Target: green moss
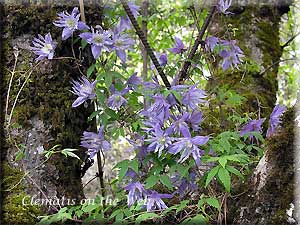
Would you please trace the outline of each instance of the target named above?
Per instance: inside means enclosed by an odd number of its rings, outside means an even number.
[[[31,197],[24,192],[24,186],[22,183],[18,184],[23,177],[23,173],[19,170],[11,167],[8,163],[4,163],[3,167],[4,175],[3,183],[4,191],[14,187],[11,191],[7,192],[5,197],[3,211],[3,220],[4,224],[9,225],[31,225],[37,223],[37,216],[42,215],[42,210],[39,206],[33,205],[28,204],[28,200],[29,198]],[[23,205],[22,201],[23,199],[27,200],[25,203],[29,205]]]
[[[30,196],[29,196],[23,192],[19,192],[21,193],[11,195],[7,197],[6,198],[4,202],[3,213],[4,219],[3,217],[4,224],[9,225],[31,225],[36,224],[37,220],[38,221],[37,217],[41,215],[41,210],[38,206],[29,204],[28,199],[30,199]],[[26,205],[22,205],[24,201]]]
[[[3,186],[4,190],[11,188],[11,187],[16,185],[21,179],[23,176],[23,174],[21,170],[11,167],[7,162],[3,164],[4,177],[3,180]],[[19,191],[23,190],[24,187],[22,183],[21,183],[15,187],[14,190],[15,191]]]

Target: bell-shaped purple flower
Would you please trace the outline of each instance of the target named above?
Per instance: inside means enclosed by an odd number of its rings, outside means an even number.
[[[170,154],[176,154],[182,151],[180,159],[179,158],[178,162],[183,162],[188,159],[191,153],[198,166],[201,162],[200,159],[201,157],[204,153],[205,152],[197,147],[200,145],[204,145],[208,142],[209,138],[208,136],[194,136],[196,137],[191,137],[177,138],[178,141],[174,143],[173,144],[169,149]]]
[[[137,134],[135,134],[134,137],[135,140],[129,139],[127,139],[129,143],[133,146],[136,151],[137,155],[137,158],[141,161],[146,157],[148,153],[146,144],[144,142],[145,137]]]
[[[206,51],[211,50],[209,51],[213,52],[215,48],[219,43],[220,39],[219,41],[219,38],[212,36],[211,36],[207,38],[205,42],[206,46]]]
[[[168,62],[168,55],[166,53],[162,53],[158,55],[158,60],[161,66],[166,66]]]
[[[95,91],[94,91],[97,81],[95,81],[91,83],[87,78],[83,76],[82,78],[77,81],[73,80],[72,83],[73,84],[72,91],[70,91],[79,97],[73,102],[72,107],[77,107],[89,99],[91,100],[95,98],[96,96]]]
[[[203,119],[203,113],[199,111],[193,111],[190,115],[187,121],[189,125],[190,125],[193,130],[193,131],[197,131],[201,128],[198,126],[202,123]]]
[[[137,76],[137,73],[136,72],[132,74],[127,81],[127,85],[130,89],[134,90],[138,88],[137,87],[143,83],[143,81],[141,77]]]
[[[109,51],[109,47],[113,44],[113,42],[110,37],[112,36],[112,33],[110,31],[106,31],[102,29],[99,29],[95,31],[93,28],[91,28],[92,32],[86,32],[79,35],[79,36],[90,44],[91,44],[91,48],[93,56],[96,60],[100,55],[102,50]]]
[[[222,68],[224,71],[230,68],[230,67],[232,68],[236,67],[242,62],[241,58],[244,57],[243,51],[236,45],[236,40],[226,41],[223,40],[222,42],[222,46],[226,48],[225,49],[219,52],[219,56],[223,58],[222,64]]]
[[[276,131],[276,129],[280,127],[281,119],[282,115],[284,114],[286,110],[286,106],[280,105],[276,105],[273,110],[270,116],[270,125],[267,131],[267,137],[269,137],[273,135]]]
[[[190,172],[189,177],[188,179],[184,177],[185,178],[181,178],[181,174],[180,176],[177,172],[175,176],[171,178],[171,180],[174,186],[178,188],[177,189],[174,193],[175,194],[180,194],[178,195],[182,198],[183,197],[190,192],[193,192],[198,189],[198,186],[196,180],[196,175],[198,175],[194,172]]]
[[[187,50],[187,48],[185,48],[185,46],[181,39],[177,37],[175,37],[175,42],[173,47],[169,49],[172,53],[177,54],[181,54]]]
[[[161,129],[160,125],[156,125],[154,129],[154,132],[151,133],[151,137],[145,141],[147,141],[150,143],[148,147],[148,151],[153,152],[151,151],[158,152],[158,156],[161,156],[163,150],[168,148],[172,143],[172,139],[169,136],[169,134]]]
[[[159,119],[162,123],[163,122],[169,118],[170,114],[170,105],[163,95],[159,94],[154,96],[153,95],[154,102],[146,111],[148,117],[151,117]]]
[[[117,55],[123,63],[126,63],[126,50],[130,50],[133,48],[131,48],[134,44],[135,43],[133,39],[131,38],[126,34],[120,34],[117,28],[114,33],[113,38],[112,50],[115,50]]]
[[[89,132],[84,131],[83,136],[81,139],[81,146],[87,149],[88,149],[89,158],[91,159],[101,150],[106,151],[111,149],[111,146],[109,142],[104,139],[104,129],[103,125],[99,130],[99,133]]]
[[[171,198],[174,196],[170,194],[159,194],[158,192],[154,191],[149,191],[149,193],[146,199],[146,207],[148,212],[155,210],[162,210],[168,208],[164,202],[163,202],[162,198]]]
[[[183,115],[175,116],[170,116],[172,117],[174,121],[168,129],[169,133],[174,133],[179,135],[181,134],[185,137],[189,137],[190,135],[189,128],[187,122],[187,121],[189,117],[189,113],[187,112],[186,111]]]
[[[198,104],[203,104],[207,102],[208,101],[204,100],[207,96],[205,91],[198,88],[196,83],[195,85],[191,86],[190,90],[189,90],[183,95],[182,102],[184,105],[193,110],[197,110],[198,108]]]
[[[110,109],[118,110],[122,107],[120,106],[125,106],[127,102],[127,100],[122,96],[128,92],[128,89],[125,89],[120,92],[115,90],[113,86],[112,89],[112,95],[108,98],[107,103],[108,107],[112,108]]]
[[[141,201],[145,199],[147,195],[145,188],[144,190],[144,185],[143,185],[139,182],[132,182],[128,184],[124,189],[128,191],[127,199],[128,205],[128,207],[130,207],[135,203]]]
[[[83,22],[79,21],[80,15],[79,11],[77,7],[75,7],[70,15],[67,11],[65,11],[61,13],[58,13],[58,20],[56,20],[53,24],[56,26],[63,28],[62,36],[62,40],[65,40],[72,36],[75,30],[86,30],[90,28]]]
[[[56,47],[56,43],[53,41],[50,33],[49,33],[44,37],[40,35],[39,33],[38,38],[34,38],[34,39],[32,42],[34,46],[35,47],[31,47],[31,50],[39,57],[35,60],[38,61],[44,59],[44,58],[53,59],[54,53]]]
[[[131,28],[131,24],[130,20],[127,15],[126,17],[121,17],[120,26],[120,31],[125,31],[123,30],[129,29]],[[136,19],[139,14],[139,12],[140,6],[135,5],[133,2],[128,2],[128,5],[134,17],[135,17]]]
[[[219,0],[218,5],[217,3],[217,7],[218,11],[226,15],[227,14],[233,14],[231,13],[226,11],[230,8],[230,7],[232,3],[232,0]]]
[[[251,141],[253,142],[254,135],[250,133],[252,132],[256,132],[261,133],[262,131],[262,125],[265,120],[265,118],[262,119],[255,120],[251,120],[244,126],[243,126],[240,132],[240,136],[244,136],[245,135],[250,134],[249,136]]]

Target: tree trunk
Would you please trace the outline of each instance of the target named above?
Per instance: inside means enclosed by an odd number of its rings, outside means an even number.
[[[240,70],[229,71],[225,72],[219,70],[214,74],[207,87],[210,90],[222,88],[234,90],[247,99],[239,108],[225,108],[222,113],[227,113],[238,112],[241,114],[248,112],[257,112],[260,117],[268,118],[276,102],[277,82],[277,76],[279,63],[282,53],[282,48],[280,44],[279,28],[282,14],[287,13],[291,2],[287,1],[283,4],[278,1],[273,1],[269,4],[258,3],[254,5],[243,6],[235,4],[229,11],[233,13],[226,16],[226,18],[219,16],[215,17],[215,21],[210,29],[211,34],[221,35],[229,31],[233,37],[231,38],[238,40],[238,44],[245,53],[245,58],[246,66],[240,66]],[[293,193],[294,189],[293,178],[294,174],[293,169],[293,142],[294,138],[293,134],[294,118],[293,110],[290,110],[284,117],[283,128],[280,133],[267,141],[265,147],[265,154],[249,181],[234,190],[233,196],[237,195],[239,197],[231,197],[228,206],[230,210],[227,220],[228,224],[267,224],[294,224],[289,219],[286,213],[293,201]],[[224,117],[221,114],[222,128],[227,129],[229,123],[222,121]],[[214,113],[220,115],[221,110]],[[231,28],[237,28],[234,32]],[[258,63],[258,67],[254,65]]]
[[[42,199],[49,198],[62,198],[73,199],[77,201],[84,197],[81,179],[81,166],[86,157],[86,153],[79,147],[80,139],[84,130],[88,129],[87,119],[93,109],[82,106],[75,109],[71,107],[75,97],[71,92],[71,79],[76,79],[81,76],[74,61],[68,60],[46,60],[35,69],[21,92],[14,109],[10,127],[6,134],[7,144],[6,160],[14,167],[19,168],[24,172],[33,171],[24,179],[25,183],[24,191],[31,196]],[[4,76],[5,92],[7,94],[11,73],[13,69],[17,52],[18,52],[16,68],[9,96],[8,114],[10,114],[14,100],[28,74],[23,72],[30,70],[34,64],[35,55],[30,50],[31,42],[37,34],[46,35],[49,31],[54,39],[59,41],[58,46],[55,52],[55,56],[72,56],[70,40],[61,45],[61,29],[54,26],[53,22],[57,16],[57,12],[65,10],[71,11],[73,7],[53,7],[53,5],[44,5],[40,6],[32,5],[25,7],[21,5],[10,5],[5,5],[3,52],[5,56],[4,62],[5,70]],[[58,149],[72,148],[81,149],[76,154],[83,160],[67,157],[61,154],[55,154],[45,163],[41,165],[45,158],[39,151],[49,149],[58,144],[62,146]],[[14,161],[19,148],[25,153],[24,159],[18,161]],[[6,192],[7,196],[14,194],[16,189]],[[75,52],[78,57],[78,46],[74,46]],[[7,207],[3,213],[9,214]],[[81,68],[84,72],[87,68]]]

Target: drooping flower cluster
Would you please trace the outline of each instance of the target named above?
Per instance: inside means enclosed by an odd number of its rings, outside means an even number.
[[[108,52],[115,51],[122,63],[126,63],[126,51],[131,49],[135,42],[126,34],[124,32],[128,27],[128,22],[120,21],[119,25],[115,27],[114,32],[109,30],[105,30],[100,26],[96,26],[96,29],[92,27],[91,28],[81,21],[79,21],[80,17],[79,9],[76,7],[72,10],[71,14],[65,11],[58,14],[58,18],[53,24],[58,27],[63,28],[62,35],[62,40],[65,40],[71,37],[76,30],[83,31],[87,31],[78,35],[89,44],[90,44],[93,56],[96,60],[98,58],[103,50]],[[32,49],[35,54],[39,56],[36,60],[40,60],[45,58],[52,59],[54,54],[54,50],[56,45],[52,40],[51,35],[47,34],[44,39],[40,34],[38,39],[34,39]],[[137,15],[138,8],[132,3],[130,5],[134,11],[134,15]]]
[[[255,132],[261,133],[262,131],[262,125],[265,120],[264,117],[263,119],[253,120],[249,121],[245,126],[244,125],[241,131],[240,130],[240,135],[243,136],[247,134],[249,134],[249,138],[253,143],[254,135],[250,133]]]
[[[267,131],[267,135],[265,136],[269,137],[275,134],[277,129],[280,127],[281,119],[282,116],[286,110],[286,106],[280,105],[276,105],[273,110],[270,116],[269,125],[269,127]],[[244,126],[240,132],[240,135],[243,136],[249,134],[250,140],[253,141],[253,139],[254,135],[250,133],[255,132],[261,133],[262,131],[262,124],[264,123],[265,119],[264,117],[263,119],[255,120],[251,120]]]
[[[206,51],[211,50],[209,51],[213,52],[217,49],[218,54],[222,59],[222,68],[224,71],[230,68],[236,68],[242,61],[243,56],[244,58],[244,54],[243,52],[236,44],[236,40],[232,40],[228,41],[226,40],[222,40],[216,37],[212,36],[211,36],[206,39]]]
[[[87,149],[88,149],[89,158],[92,159],[100,150],[106,151],[111,149],[111,146],[109,142],[105,140],[104,133],[104,126],[101,126],[98,133],[91,132],[87,132],[85,131],[81,140],[81,146]]]
[[[181,39],[177,37],[175,37],[175,42],[173,47],[169,49],[172,53],[176,54],[180,54],[184,53],[187,49],[186,47],[185,49],[185,46]]]
[[[270,116],[270,122],[269,120],[270,125],[268,130],[267,131],[267,137],[269,137],[276,133],[276,129],[280,127],[281,119],[282,116],[286,110],[286,107],[282,105],[276,105],[273,110]]]
[[[127,198],[128,205],[130,208],[133,204],[137,203],[142,205],[145,206],[147,211],[149,212],[155,210],[162,210],[167,208],[166,204],[164,203],[163,198],[171,198],[174,196],[170,194],[160,194],[157,192],[153,190],[147,190],[143,187],[145,186],[139,182],[130,182],[124,189],[129,192],[128,193]]]
[[[219,11],[220,12],[226,15],[226,14],[230,14],[232,13],[226,11],[230,8],[230,7],[232,3],[232,0],[219,0],[218,5],[217,3],[217,8]]]

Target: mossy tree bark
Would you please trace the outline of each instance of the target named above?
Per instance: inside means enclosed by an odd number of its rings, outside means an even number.
[[[274,1],[265,4],[258,2],[255,4],[242,6],[233,1],[233,7],[228,10],[233,13],[226,16],[219,15],[215,17],[210,30],[211,34],[217,36],[224,34],[231,36],[231,39],[236,39],[239,45],[244,52],[246,57],[243,59],[246,63],[237,70],[224,72],[220,69],[215,71],[212,78],[207,85],[207,90],[219,91],[221,88],[235,91],[246,98],[246,99],[240,107],[230,108],[226,108],[224,103],[219,103],[214,115],[220,117],[222,130],[228,129],[230,123],[224,121],[225,113],[229,115],[235,112],[243,113],[256,112],[262,117],[268,118],[276,102],[277,82],[277,76],[279,63],[282,53],[279,30],[281,18],[283,14],[288,12],[291,1]],[[263,168],[268,168],[268,171],[262,176],[257,167],[255,174],[250,178],[248,183],[236,189],[233,195],[238,194],[238,197],[232,197],[229,204],[230,212],[227,221],[230,224],[288,224],[286,212],[293,200],[293,192],[294,188],[293,181],[293,112],[288,112],[285,117],[284,127],[281,133],[266,142]]]
[[[34,70],[19,97],[13,113],[11,125],[6,137],[11,138],[10,143],[23,144],[25,156],[21,161],[14,162],[14,165],[28,171],[34,168],[46,159],[37,152],[42,149],[48,149],[58,144],[63,148],[79,148],[80,141],[83,131],[88,129],[91,125],[87,123],[87,119],[93,109],[82,106],[74,109],[71,106],[76,97],[71,92],[71,79],[78,79],[81,75],[74,60],[62,59],[64,60],[55,60],[43,61],[38,68]],[[35,63],[36,56],[30,51],[31,41],[39,34],[46,35],[49,31],[53,38],[59,43],[55,52],[55,56],[73,56],[71,49],[72,41],[61,43],[61,29],[54,26],[53,21],[57,18],[57,13],[66,10],[72,10],[74,6],[70,7],[56,6],[50,4],[42,5],[27,5],[29,6],[5,4],[3,50],[5,57],[5,72],[4,76],[5,84],[8,84],[14,64],[16,52],[18,52],[18,59],[12,86],[9,97],[9,113],[12,108],[12,104],[28,73],[24,73],[32,68]],[[80,161],[74,158],[66,157],[61,154],[54,154],[47,163],[30,173],[30,180],[27,175],[25,188],[27,193],[38,198],[53,197],[79,200],[84,197],[81,179],[81,167],[87,155],[84,150],[75,152],[82,160]],[[16,155],[17,148],[8,142],[7,160],[12,162]],[[95,15],[93,19],[93,24],[99,22],[96,11],[90,12],[91,8],[87,8],[87,14]],[[75,55],[80,55],[78,44],[74,44]],[[80,66],[82,72],[86,72],[86,65]],[[87,59],[90,55],[83,55]]]

